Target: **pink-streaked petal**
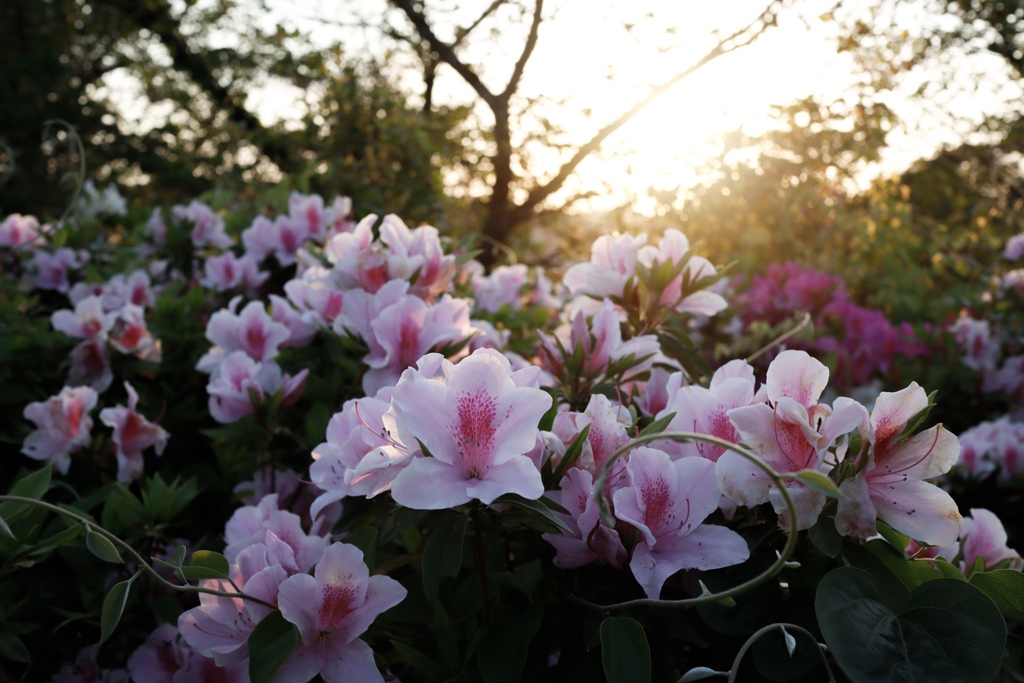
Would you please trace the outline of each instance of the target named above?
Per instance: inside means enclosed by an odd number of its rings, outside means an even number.
[[[270,679],[270,683],[307,683],[320,673],[323,668],[325,660],[325,645],[318,642],[308,644],[303,642],[296,647],[281,666]]]
[[[875,473],[888,479],[903,478],[913,480],[931,479],[947,472],[959,460],[960,444],[958,438],[939,424],[893,447],[885,453],[876,448],[876,468]]]
[[[768,397],[773,404],[786,395],[807,408],[816,403],[828,382],[829,372],[826,366],[803,351],[795,350],[789,350],[781,352],[770,365],[767,374]]]
[[[310,574],[296,574],[281,582],[277,600],[283,617],[288,621],[296,625],[302,638],[303,643],[310,645],[316,642],[319,636],[319,628],[318,612],[320,605],[319,597],[317,593],[317,581]]]
[[[364,641],[357,639],[343,645],[332,645],[333,655],[326,656],[322,675],[326,683],[383,683],[383,678],[376,666],[372,650]]]
[[[925,391],[915,381],[899,392],[881,392],[877,398],[870,418],[874,430],[876,443],[884,443],[899,436],[907,425],[908,421],[927,407],[928,401]]]
[[[455,444],[443,421],[437,419],[437,414],[446,403],[447,390],[444,384],[438,381],[425,379],[413,371],[407,371],[394,389],[393,400],[397,410],[401,411],[400,431],[399,435],[403,442],[415,444],[417,439],[426,446],[434,457],[444,463],[451,464],[457,461],[459,457]]]
[[[442,509],[456,506],[469,502],[472,498],[467,491],[468,476],[464,468],[447,464],[437,458],[417,458],[401,471],[392,484],[391,491],[393,499],[401,505],[415,509]]]
[[[332,637],[332,642],[354,642],[361,634],[365,632],[379,615],[404,600],[408,591],[395,580],[386,576],[377,575],[366,578],[365,598],[361,604],[345,616],[343,627],[336,630]]]
[[[532,461],[526,456],[516,455],[502,463],[491,466],[480,479],[472,479],[465,483],[469,495],[485,504],[490,504],[497,498],[507,493],[514,493],[534,501],[543,495],[544,489],[540,473]]]
[[[924,544],[939,546],[950,546],[958,540],[963,520],[955,502],[946,492],[933,485],[923,481],[911,481],[893,490],[887,488],[882,494],[891,494],[884,498],[872,495],[879,518],[897,530]]]
[[[735,500],[738,504],[750,507],[767,501],[769,497],[769,490],[772,484],[771,480],[759,466],[738,453],[726,451],[715,464],[719,488],[723,494]]]
[[[870,497],[870,491],[866,477],[862,473],[841,483],[838,490],[846,497],[839,499],[835,523],[837,531],[844,536],[852,536],[864,539],[874,536],[877,532],[876,521],[877,513]]]

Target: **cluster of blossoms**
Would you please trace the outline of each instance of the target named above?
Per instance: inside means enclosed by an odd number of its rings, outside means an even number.
[[[1014,477],[1024,471],[1024,422],[1012,420],[1007,414],[995,420],[979,423],[959,435],[962,449],[958,470],[974,477],[983,478],[995,472],[1004,480]]]
[[[91,387],[84,386],[74,388],[66,387],[57,395],[44,402],[33,402],[27,405],[23,412],[25,419],[35,424],[36,429],[28,435],[23,443],[22,452],[30,458],[48,462],[61,474],[68,474],[72,455],[90,445],[93,422],[89,414],[97,405],[98,395]],[[143,475],[142,451],[152,446],[158,455],[162,454],[168,438],[167,432],[137,412],[138,395],[130,383],[124,382],[128,404],[105,408],[98,414],[102,423],[113,429],[112,440],[118,465],[117,480],[127,484]]]
[[[807,530],[822,521],[855,542],[874,538],[886,526],[911,538],[908,555],[947,560],[967,573],[977,566],[1022,568],[993,513],[977,508],[964,520],[951,496],[933,483],[961,458],[961,442],[941,425],[915,431],[930,402],[918,384],[873,396],[872,409],[846,396],[823,402],[830,371],[803,349],[777,352],[760,383],[757,369],[742,360],[729,361],[706,379],[693,374],[666,329],[685,330],[688,318],[721,314],[728,302],[709,287],[720,275],[708,260],[692,255],[685,235],[671,229],[654,245],[645,236],[606,235],[596,239],[589,262],[572,265],[563,279],[565,304],[541,271],[512,265],[484,274],[479,264],[451,253],[433,226],[410,228],[393,215],[349,221],[350,201],[292,194],[286,214],[258,218],[234,241],[218,213],[200,202],[172,207],[168,218],[197,276],[188,283],[236,295],[206,322],[208,349],[193,369],[207,374],[208,414],[224,425],[292,406],[302,398],[310,368],[284,373],[281,351],[337,336],[360,357],[362,398],[348,399],[330,419],[305,474],[264,467],[233,489],[243,502],[221,531],[226,574],[200,580],[199,604],[152,632],[127,660],[127,669],[95,674],[141,681],[250,680],[252,635],[263,624],[283,621],[299,638],[270,681],[383,681],[371,644],[361,638],[380,614],[401,602],[410,590],[386,574],[406,564],[375,565],[350,536],[331,534],[354,497],[389,500],[381,509],[444,510],[475,520],[533,500],[556,520],[539,544],[562,570],[598,564],[630,576],[629,589],[650,599],[691,592],[693,574],[744,563],[760,550],[736,530],[757,506],[771,506],[783,531]],[[92,443],[92,413],[113,378],[108,348],[156,361],[159,344],[147,331],[145,315],[156,294],[146,271],[65,287],[73,308],[53,312],[52,327],[81,342],[73,351],[69,386],[46,402],[30,403],[23,414],[38,427],[24,441],[23,453],[67,475],[72,456]],[[854,305],[838,280],[787,264],[771,270],[743,295],[741,310],[779,323],[794,307],[809,310],[819,325],[837,333],[814,341],[809,350],[838,354],[844,380],[859,384],[898,355],[925,353],[906,329],[896,330],[878,313]],[[169,435],[137,412],[138,393],[125,381],[127,404],[103,408],[98,419],[112,429],[120,482],[128,484],[144,475],[143,449],[162,453]],[[554,308],[560,319],[550,332],[540,330],[532,358],[505,351],[509,332],[495,326],[502,316],[529,306]],[[0,229],[15,249],[31,248],[45,231],[21,217]],[[271,269],[296,268],[280,294],[265,291]],[[170,240],[163,215],[156,211],[148,224],[154,243]],[[988,451],[964,438],[964,457],[981,463]],[[402,563],[427,561],[410,537]],[[82,653],[79,671],[95,670],[95,651]],[[1005,452],[1003,468],[1013,473],[1019,459]]]
[[[811,341],[793,341],[791,345],[817,355],[836,354],[837,362],[835,381],[846,387],[867,385],[879,374],[886,374],[896,357],[913,358],[928,355],[929,349],[919,341],[908,322],[896,327],[878,310],[858,306],[847,291],[842,278],[787,262],[770,264],[764,275],[753,275],[749,287],[736,296],[735,305],[744,326],[760,321],[775,325],[789,320],[796,310],[808,313],[817,330],[823,331]]]

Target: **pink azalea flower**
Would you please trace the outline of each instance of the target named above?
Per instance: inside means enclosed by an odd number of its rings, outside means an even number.
[[[146,326],[144,309],[131,303],[127,303],[117,311],[114,324],[110,331],[109,343],[119,351],[126,354],[134,354],[141,357],[153,346],[154,340]]]
[[[642,234],[637,236],[625,234],[616,237],[605,235],[599,236],[592,246],[590,262],[572,265],[566,272],[562,281],[573,297],[582,294],[598,297],[622,296],[627,282],[633,278],[639,250],[646,242],[647,236]]]
[[[239,286],[249,292],[257,290],[270,276],[270,272],[259,272],[259,265],[257,260],[248,254],[238,258],[231,252],[225,252],[219,255],[208,257],[204,264],[204,276],[200,280],[201,285],[219,292],[229,291]]]
[[[178,630],[173,624],[162,624],[153,631],[143,644],[136,649],[128,659],[127,666],[133,680],[151,683],[190,683],[196,681],[217,681],[221,683],[241,683],[247,678],[245,662],[241,662],[222,668],[217,666],[214,660],[199,653],[180,637]]]
[[[456,364],[441,360],[442,379],[429,379],[415,369],[406,370],[394,390],[392,398],[400,440],[406,444],[421,442],[434,457],[414,459],[395,479],[391,490],[394,500],[404,506],[419,509],[440,509],[457,506],[477,498],[487,505],[504,493],[516,493],[528,499],[537,499],[544,493],[540,474],[526,454],[535,447],[538,421],[551,405],[550,395],[532,386],[537,376],[536,371],[524,370],[513,373],[508,360],[493,350],[481,349]]]
[[[271,304],[271,315],[274,321],[283,325],[288,329],[290,337],[280,344],[281,348],[301,348],[311,343],[319,329],[313,312],[306,310],[300,311],[287,299],[271,293],[269,297]]]
[[[641,446],[632,453],[627,468],[630,485],[615,492],[613,498],[616,518],[635,526],[642,538],[634,548],[630,568],[649,599],[658,599],[665,581],[681,569],[708,570],[737,564],[746,560],[749,555],[747,544],[739,534],[725,527],[701,524],[707,516],[717,509],[721,495],[716,484],[715,464],[703,458],[683,458],[673,462],[667,453]]]
[[[375,294],[389,279],[387,258],[380,244],[374,241],[373,226],[377,219],[372,213],[360,221],[351,232],[335,233],[325,244],[324,254],[333,266],[332,277],[340,289],[345,290],[360,288]]]
[[[1002,523],[996,515],[987,509],[972,507],[970,516],[963,519],[963,525],[959,536],[962,548],[961,570],[966,574],[974,565],[976,559],[980,557],[984,560],[985,569],[989,570],[998,564],[1005,563],[1008,568],[1019,571],[1024,567],[1024,562],[1018,552],[1007,546],[1007,533]]]
[[[109,387],[113,380],[113,375],[106,343],[102,340],[85,340],[72,349],[71,358],[72,363],[67,382],[72,385],[87,385],[96,391],[102,393]]]
[[[755,402],[755,382],[753,368],[741,360],[735,360],[718,369],[713,376],[708,389],[698,386],[687,386],[677,388],[667,405],[656,417],[660,418],[675,412],[675,416],[666,427],[666,431],[689,431],[716,437],[737,444],[741,437],[727,414],[730,410],[751,405]],[[659,441],[651,443],[653,447],[678,456],[700,456],[716,462],[724,452],[726,448],[707,442],[684,442]]]
[[[570,326],[563,325],[556,329],[554,337],[538,332],[540,340],[539,355],[547,368],[556,375],[560,374],[567,365],[577,346],[581,347],[583,362],[581,371],[592,376],[602,376],[611,364],[632,355],[636,363],[621,377],[624,381],[651,368],[661,347],[654,335],[641,335],[626,341],[622,340],[621,325],[612,303],[605,298],[588,327],[584,312],[577,312]]]
[[[430,226],[421,226],[411,231],[396,215],[386,215],[380,227],[380,241],[388,246],[387,271],[389,279],[402,279],[410,281],[410,292],[430,302],[445,292],[450,290],[455,270],[455,259],[452,255],[444,256],[437,229]]]
[[[278,494],[268,494],[261,499],[256,506],[248,505],[236,510],[226,524],[224,535],[226,546],[224,554],[231,563],[247,548],[255,544],[265,544],[268,563],[282,566],[290,574],[309,572],[322,556],[327,543],[324,537],[314,534],[310,535],[303,530],[300,516],[278,508]]]
[[[1024,255],[1024,233],[1023,233],[1010,238],[1006,243],[1003,255],[1004,259],[1013,261],[1021,259]]]
[[[955,502],[945,491],[925,481],[946,473],[956,462],[960,452],[959,443],[954,435],[940,426],[935,426],[904,441],[899,441],[910,420],[929,404],[923,389],[914,382],[900,392],[879,394],[871,419],[873,447],[863,470],[840,485],[840,490],[845,496],[839,503],[835,524],[840,533],[866,538],[875,534],[875,515],[892,527],[919,542],[937,546],[948,546],[956,541],[960,532],[962,519]]]
[[[68,270],[80,268],[88,259],[88,252],[78,252],[63,246],[52,253],[40,250],[35,252],[34,256],[27,266],[29,273],[29,281],[36,289],[55,290],[61,293],[67,293],[70,287],[68,275]]]
[[[662,412],[668,405],[685,381],[681,372],[672,372],[660,367],[651,367],[649,379],[640,388],[641,393],[634,398],[634,402],[637,407],[644,415],[652,417]]]
[[[224,220],[222,216],[207,205],[194,199],[188,206],[176,205],[172,207],[172,219],[176,225],[186,221],[194,224],[190,236],[194,247],[199,248],[210,246],[223,249],[231,246],[235,241],[226,234]]]
[[[507,305],[514,310],[519,310],[523,303],[520,293],[525,284],[528,273],[528,267],[522,264],[517,264],[512,266],[499,266],[486,276],[480,276],[474,279],[472,285],[477,309],[486,313],[496,313],[502,306]]]
[[[721,295],[708,290],[702,290],[683,296],[682,289],[682,282],[685,276],[692,283],[702,278],[715,276],[717,272],[713,265],[705,258],[691,255],[682,272],[666,286],[659,303],[664,306],[669,306],[681,313],[688,312],[711,316],[726,308],[727,303]],[[688,240],[680,231],[669,228],[659,242],[658,247],[648,246],[642,247],[637,253],[637,261],[649,268],[653,268],[665,262],[670,262],[677,267],[690,247]]]
[[[200,605],[186,611],[179,616],[178,629],[182,637],[193,650],[207,657],[212,657],[219,667],[247,666],[249,654],[247,639],[259,622],[273,611],[270,607],[248,600],[200,593]],[[232,593],[239,589],[243,593],[260,599],[273,605],[277,605],[279,586],[289,576],[283,566],[268,563],[266,546],[254,543],[242,551],[231,566],[229,574],[231,579],[207,579],[200,582],[201,587]]]
[[[380,575],[370,576],[361,551],[354,546],[336,542],[327,548],[313,575],[301,574],[290,577],[281,583],[278,599],[282,615],[298,627],[302,642],[283,664],[277,675],[278,679],[303,683],[320,674],[327,683],[355,683],[384,682],[376,666],[371,648],[358,637],[368,628],[379,614],[402,601],[408,593],[395,579]]]
[[[615,405],[605,396],[595,393],[590,399],[587,407],[583,413],[567,412],[559,413],[556,417],[551,431],[567,446],[586,426],[590,425],[587,440],[583,442],[581,452],[574,466],[589,472],[595,479],[605,464],[618,449],[631,440],[625,428],[630,424],[630,413],[619,405]],[[605,493],[610,496],[613,491],[624,483],[624,470],[629,454],[620,457],[610,471],[606,481]]]
[[[0,247],[15,248],[28,244],[38,244],[42,243],[40,225],[34,216],[29,215],[11,214],[0,223]]]
[[[86,296],[77,302],[74,311],[63,309],[54,312],[51,316],[51,323],[54,329],[62,332],[69,337],[104,342],[107,337],[117,318],[117,314],[105,311],[100,296]]]
[[[294,191],[290,196],[288,202],[289,216],[295,221],[301,222],[306,233],[313,239],[319,242],[324,241],[330,231],[342,223],[351,212],[351,199],[347,197],[336,196],[333,203],[326,207],[323,198],[316,194],[304,195]]]
[[[116,447],[116,456],[118,464],[118,481],[126,484],[140,477],[143,472],[143,461],[142,452],[145,448],[153,447],[158,456],[162,454],[169,436],[163,428],[149,421],[136,411],[138,396],[134,388],[126,381],[124,385],[128,396],[128,407],[120,406],[104,409],[99,413],[100,422],[114,429],[113,440]]]
[[[563,531],[559,534],[544,533],[541,537],[556,548],[555,566],[567,569],[579,567],[600,560],[617,569],[621,568],[627,557],[627,552],[621,541],[617,530],[606,527],[602,524],[593,488],[593,475],[587,471],[572,466],[560,483],[560,491],[548,494],[552,499],[567,509],[570,514],[554,513],[566,523],[572,531],[571,535]]]
[[[974,370],[990,370],[995,368],[999,356],[1000,344],[999,340],[993,337],[988,320],[976,320],[970,317],[962,316],[949,328],[964,355],[962,359],[963,363]]]
[[[205,372],[213,372],[228,354],[241,350],[253,360],[261,363],[270,361],[277,357],[279,346],[290,338],[291,334],[286,326],[274,321],[260,301],[252,301],[239,313],[235,312],[241,297],[237,297],[231,301],[227,310],[218,311],[212,315],[207,326],[206,338],[216,346],[201,358],[195,369]]]
[[[401,467],[387,467],[387,473],[380,468],[357,472],[358,467],[365,457],[382,447],[395,445],[395,437],[389,437],[384,422],[390,407],[391,387],[384,387],[375,396],[346,401],[341,411],[331,418],[326,431],[326,441],[312,450],[313,463],[310,467],[310,478],[313,484],[323,491],[310,508],[314,519],[324,507],[349,496],[362,496],[371,497],[389,488]],[[393,414],[389,420],[390,426],[395,427]],[[397,465],[391,457],[388,464]],[[373,461],[381,460],[379,455]],[[401,455],[411,455],[406,451]]]
[[[868,422],[867,410],[858,403],[843,397],[836,399],[832,408],[816,403],[828,381],[828,369],[804,351],[783,351],[769,366],[766,385],[768,402],[729,410],[728,417],[745,443],[777,472],[784,473],[810,469],[827,473],[832,467],[823,461],[827,449],[841,436],[855,429],[866,430]],[[781,527],[789,528],[789,514],[781,494],[772,485],[771,479],[758,467],[738,453],[726,450],[715,463],[722,493],[741,504],[750,507],[770,500],[778,514]],[[804,529],[812,526],[825,503],[825,496],[794,480],[787,485],[798,514],[797,528]]]
[[[258,215],[253,221],[249,228],[245,229],[241,234],[246,255],[253,257],[257,262],[261,262],[277,248],[276,231],[273,221],[265,215]]]
[[[242,351],[234,351],[226,356],[208,383],[209,409],[214,419],[223,424],[232,423],[257,412],[249,391],[254,391],[260,402],[282,390],[282,396],[278,406],[284,408],[294,404],[302,393],[309,370],[304,369],[294,377],[281,373],[280,367],[272,361],[261,363],[254,361]]]
[[[327,277],[316,277],[316,273],[307,271],[301,279],[293,279],[284,284],[284,288],[289,300],[299,311],[311,311],[316,322],[321,325],[329,328],[341,313],[343,306],[344,293],[340,290],[335,288]]]
[[[564,303],[559,297],[554,294],[554,284],[548,279],[542,267],[534,267],[536,286],[529,296],[529,304],[560,310]]]
[[[64,387],[60,393],[44,402],[31,402],[25,408],[22,416],[36,425],[37,429],[29,434],[23,443],[21,452],[30,458],[50,462],[60,474],[67,474],[70,463],[70,455],[89,445],[92,420],[87,414],[96,406],[98,397],[96,392],[88,387]]]
[[[341,516],[341,505],[335,502],[311,513],[311,508],[318,494],[309,487],[303,485],[303,480],[297,472],[291,469],[275,470],[268,466],[256,471],[251,480],[241,482],[234,487],[233,492],[239,496],[245,506],[258,506],[265,496],[276,493],[278,506],[299,516],[301,520],[303,528],[308,528],[311,535],[327,535]]]

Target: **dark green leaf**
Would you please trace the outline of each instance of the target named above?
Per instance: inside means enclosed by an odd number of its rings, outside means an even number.
[[[899,612],[893,612],[881,587],[870,574],[854,567],[841,567],[827,574],[818,586],[815,608],[821,630],[827,644],[846,674],[854,681],[943,683],[988,683],[999,670],[1006,638],[1006,625],[994,603],[982,592],[967,582],[944,578],[925,582],[913,591]]]
[[[392,640],[391,643],[393,645],[401,660],[411,666],[429,679],[438,680],[444,679],[448,676],[448,672],[432,658],[400,641]]]
[[[582,452],[583,443],[587,440],[591,426],[589,423],[576,436],[567,448],[565,453],[562,457],[552,479],[557,486],[567,471],[576,461]]]
[[[1006,616],[1017,618],[1024,618],[1024,575],[1019,571],[1008,569],[1000,569],[989,572],[975,572],[970,579],[970,584],[977,587],[992,599],[1001,612]]]
[[[0,656],[9,660],[17,662],[25,663],[29,662],[31,658],[28,649],[12,630],[5,624],[0,621]]]
[[[91,525],[86,525],[86,546],[95,556],[104,561],[115,563],[123,563],[123,560],[113,543],[106,537],[96,532],[92,531]]]
[[[650,651],[646,635],[641,625],[631,618],[621,617],[603,620],[600,629],[603,668],[608,683],[634,683],[638,681],[650,681],[652,669]]]
[[[505,503],[515,506],[541,518],[558,529],[565,530],[571,534],[572,530],[543,503],[537,500],[528,500],[517,494],[509,493],[495,499],[494,503]]]
[[[250,658],[248,670],[251,683],[266,683],[281,666],[298,645],[301,639],[297,627],[283,617],[280,611],[275,610],[261,620],[252,631],[247,641],[247,645]]]
[[[189,580],[229,578],[230,566],[226,558],[222,555],[213,551],[199,550],[193,552],[189,567],[182,567],[182,574]]]
[[[45,494],[49,487],[52,471],[51,466],[48,464],[17,481],[11,488],[8,495],[39,500]],[[8,521],[13,521],[13,517],[27,508],[29,504],[9,501],[0,504],[0,517]]]
[[[458,640],[451,621],[440,600],[434,602],[434,632],[440,651],[449,671],[456,672],[461,669],[461,658],[459,652]]]
[[[440,582],[441,576],[457,576],[462,563],[463,543],[466,526],[469,520],[465,515],[454,513],[443,518],[432,531],[424,547],[421,563],[422,577],[426,598],[430,601],[435,600]]]
[[[101,623],[101,632],[99,643],[105,642],[113,632],[119,622],[128,598],[131,585],[141,572],[141,570],[130,578],[114,585],[105,597],[102,607],[100,623]]]
[[[520,611],[503,604],[493,615],[490,628],[480,645],[476,658],[477,666],[485,683],[518,683],[522,681],[531,643],[541,625],[543,614],[541,605],[524,612]]]
[[[663,432],[668,425],[676,415],[676,413],[670,413],[653,421],[645,427],[639,432],[638,436],[641,437],[651,434]]]
[[[843,539],[836,529],[835,525],[834,518],[829,516],[820,516],[817,521],[808,531],[808,538],[817,549],[825,555],[829,557],[836,557],[839,553],[842,547]]]
[[[378,536],[378,531],[376,527],[365,525],[353,529],[345,539],[346,542],[359,548],[363,553],[363,562],[372,570],[375,566],[375,555]]]
[[[7,538],[14,539],[16,538],[14,534],[6,522],[0,516],[0,538]]]

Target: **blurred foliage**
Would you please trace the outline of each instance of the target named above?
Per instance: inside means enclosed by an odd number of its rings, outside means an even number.
[[[58,217],[68,204],[81,159],[47,129],[46,121],[61,119],[74,126],[86,145],[87,176],[134,187],[133,197],[148,204],[187,201],[214,186],[245,201],[287,176],[290,189],[355,196],[357,213],[396,212],[413,221],[435,221],[455,208],[443,198],[441,168],[458,154],[462,136],[455,131],[467,116],[463,108],[435,107],[428,117],[389,81],[380,65],[348,59],[340,47],[315,50],[304,37],[279,25],[268,29],[260,20],[269,11],[264,2],[172,3],[166,0],[13,0],[0,6],[0,37],[17,57],[0,63],[0,185],[0,211]],[[295,101],[302,125],[264,124],[252,112],[249,91],[264,85],[302,90]]]

